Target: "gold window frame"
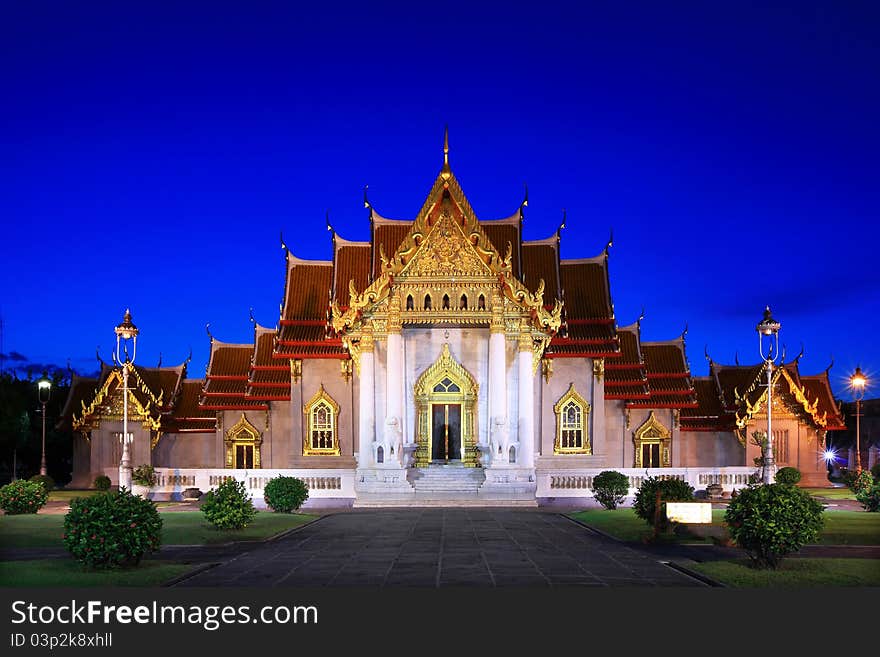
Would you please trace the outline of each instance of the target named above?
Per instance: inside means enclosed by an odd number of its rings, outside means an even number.
[[[227,431],[224,439],[226,456],[226,467],[231,469],[235,467],[235,454],[237,445],[248,445],[253,446],[253,465],[254,469],[261,469],[261,450],[262,436],[258,429],[248,421],[244,412],[241,417],[237,423]]]
[[[671,467],[670,449],[671,445],[671,432],[656,417],[653,410],[646,421],[632,433],[635,451],[634,458],[634,467],[639,468],[643,467],[642,458],[642,445],[647,444],[660,444],[660,467]]]
[[[556,437],[554,445],[554,454],[592,454],[591,441],[589,430],[589,420],[592,406],[577,391],[573,383],[571,383],[566,393],[554,404],[554,413],[556,417]],[[562,442],[564,426],[563,411],[570,403],[574,403],[580,410],[581,447],[563,447]]]
[[[303,456],[309,456],[327,455],[336,456],[340,455],[338,423],[340,408],[339,404],[327,393],[321,384],[318,390],[303,408],[303,412],[305,416],[307,430],[303,442]],[[312,434],[315,429],[315,424],[314,414],[321,405],[328,407],[330,412],[331,447],[312,447]]]

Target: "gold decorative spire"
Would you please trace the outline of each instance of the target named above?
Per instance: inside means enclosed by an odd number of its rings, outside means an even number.
[[[444,133],[444,145],[443,149],[444,153],[444,161],[443,166],[441,170],[441,175],[445,180],[449,178],[451,174],[451,170],[449,165],[448,156],[449,151],[448,140],[448,125],[446,125]]]

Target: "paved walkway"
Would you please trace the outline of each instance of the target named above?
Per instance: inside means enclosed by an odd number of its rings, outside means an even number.
[[[183,581],[177,586],[333,587],[560,586],[705,586],[700,582],[662,563],[658,557],[599,535],[555,513],[546,513],[504,509],[438,509],[383,510],[329,515],[281,539],[263,545]]]

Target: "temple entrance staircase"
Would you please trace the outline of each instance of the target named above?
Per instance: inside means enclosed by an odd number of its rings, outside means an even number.
[[[499,506],[509,507],[537,507],[536,501],[533,496],[525,499],[521,496],[509,497],[495,495],[487,496],[479,491],[486,479],[484,469],[477,467],[465,467],[459,461],[447,463],[436,463],[422,468],[411,468],[407,470],[407,480],[414,490],[414,494],[405,496],[393,495],[360,494],[354,504],[354,508],[373,507],[441,507],[445,506],[464,507]]]

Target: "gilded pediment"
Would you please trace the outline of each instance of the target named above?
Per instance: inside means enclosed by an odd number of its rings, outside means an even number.
[[[491,270],[474,248],[450,213],[443,212],[404,269],[400,272],[400,277],[436,277],[441,278],[487,276],[492,276]]]

